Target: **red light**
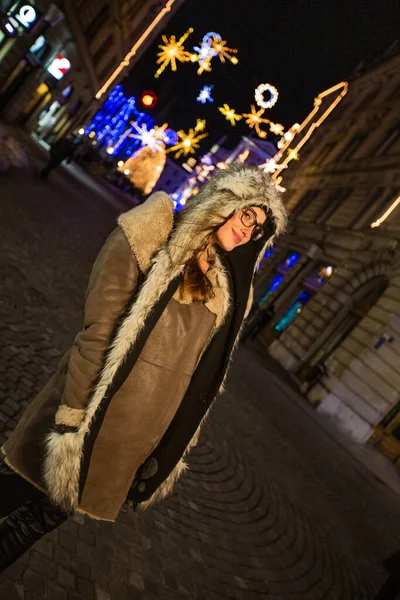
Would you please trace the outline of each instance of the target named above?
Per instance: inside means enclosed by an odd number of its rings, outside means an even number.
[[[156,93],[151,90],[147,90],[142,93],[141,97],[141,101],[143,105],[147,108],[153,108],[156,104],[158,99]]]

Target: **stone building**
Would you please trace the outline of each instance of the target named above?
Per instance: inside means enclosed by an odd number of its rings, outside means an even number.
[[[94,113],[106,96],[96,99],[98,93],[127,54],[134,49],[128,64],[132,67],[184,0],[54,0],[20,1],[0,0],[0,117],[8,122],[21,125],[41,138],[50,141],[83,122]],[[36,15],[26,27],[18,17],[22,15]],[[107,92],[126,74],[125,66],[110,86]],[[63,65],[64,71],[62,75],[54,70],[55,62]],[[13,25],[17,30],[15,35],[10,34]]]
[[[283,174],[284,195],[290,214],[288,234],[278,242],[274,252],[268,252],[257,279],[254,315],[267,314],[258,338],[272,356],[280,362],[307,397],[320,411],[328,414],[357,441],[373,443],[400,466],[400,136],[400,54],[392,48],[380,61],[367,68],[362,67],[349,79],[346,95],[303,146],[297,162],[293,161]]]

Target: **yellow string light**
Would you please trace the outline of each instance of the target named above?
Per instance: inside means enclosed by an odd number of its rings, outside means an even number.
[[[131,60],[141,46],[149,36],[158,24],[171,9],[176,0],[168,0],[164,8],[158,12],[157,16],[153,20],[129,51],[121,62],[98,91],[95,96],[97,100],[104,94],[123,70],[129,66]]]
[[[320,93],[314,100],[314,108],[300,126],[297,122],[289,131],[294,135],[284,136],[281,140],[282,144],[278,143],[279,151],[273,158],[278,167],[273,174],[272,179],[279,184],[278,180],[280,174],[288,165],[293,158],[289,158],[289,154],[294,152],[298,153],[314,132],[318,128],[334,109],[347,93],[348,89],[348,83],[344,81]],[[335,99],[320,117],[320,118],[311,124],[307,132],[293,149],[290,149],[283,161],[279,163],[286,150],[288,150],[291,143],[295,136],[302,132],[304,129],[317,114],[320,110],[321,105],[324,98],[340,89],[341,91]]]
[[[371,228],[375,228],[380,226],[387,218],[396,208],[400,203],[400,195],[385,212],[383,215],[370,225]]]
[[[230,108],[225,102],[224,106],[217,108],[234,127],[236,125],[236,121],[238,121],[242,119],[242,115],[237,114],[234,109]]]
[[[177,66],[176,61],[183,62],[190,61],[191,53],[183,49],[183,44],[189,36],[194,30],[190,27],[182,37],[177,42],[174,34],[168,39],[166,35],[161,36],[164,43],[157,46],[162,50],[157,54],[158,58],[157,63],[161,65],[155,74],[154,78],[158,78],[170,63],[172,71],[177,71]]]
[[[199,134],[194,128],[190,128],[188,132],[181,130],[177,132],[180,139],[176,144],[168,149],[167,152],[175,152],[174,158],[179,158],[183,153],[185,157],[189,154],[195,154],[195,152],[199,147],[199,142],[203,139],[209,135],[207,133]]]

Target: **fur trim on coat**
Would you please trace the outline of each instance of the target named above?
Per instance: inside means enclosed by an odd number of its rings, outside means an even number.
[[[256,268],[264,255],[266,249],[271,246],[276,235],[283,232],[286,224],[286,212],[279,196],[267,175],[257,168],[243,165],[233,165],[226,170],[222,171],[205,184],[200,193],[188,202],[182,213],[179,226],[173,229],[173,202],[165,193],[159,192],[150,197],[143,205],[131,210],[119,218],[119,225],[123,230],[135,255],[141,270],[147,275],[132,306],[122,322],[108,352],[104,367],[84,410],[83,415],[76,432],[60,433],[51,430],[46,437],[46,455],[44,469],[44,477],[49,495],[54,503],[65,510],[75,510],[78,505],[80,471],[85,437],[89,433],[93,418],[101,403],[107,389],[141,331],[152,309],[173,279],[184,271],[185,263],[202,244],[204,240],[203,226],[221,224],[221,220],[215,222],[213,215],[217,210],[222,219],[251,204],[268,208],[273,214],[276,225],[276,234],[267,241],[258,258]],[[221,327],[227,314],[230,302],[227,276],[220,261],[216,260],[215,273],[222,293],[217,307],[218,315],[214,333]],[[183,458],[147,504],[167,495],[186,467]],[[66,406],[64,418],[74,421],[78,414]],[[187,448],[185,456],[193,444],[193,439]],[[224,389],[226,376],[220,390]],[[238,345],[239,335],[234,346]]]

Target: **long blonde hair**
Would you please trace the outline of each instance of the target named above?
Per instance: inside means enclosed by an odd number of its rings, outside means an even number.
[[[177,291],[182,299],[185,294],[190,294],[193,300],[206,301],[214,297],[213,288],[211,282],[206,273],[203,272],[200,266],[199,261],[200,256],[203,256],[211,267],[215,264],[215,248],[212,239],[214,234],[229,217],[222,215],[217,211],[208,214],[207,223],[199,223],[199,232],[204,233],[204,240],[201,246],[193,249],[193,253],[191,257],[185,264],[184,277]],[[180,217],[180,213],[176,213],[174,227],[179,226]]]

